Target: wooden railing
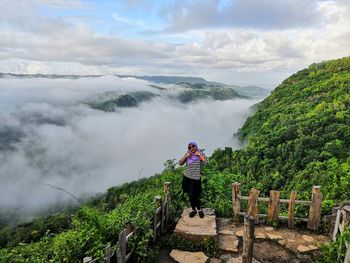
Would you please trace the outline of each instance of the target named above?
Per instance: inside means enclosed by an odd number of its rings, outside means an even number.
[[[290,199],[279,199],[279,191],[271,190],[269,198],[259,197],[260,190],[252,188],[250,192],[249,196],[241,196],[240,188],[240,184],[236,182],[232,184],[233,221],[235,222],[239,222],[239,216],[249,215],[254,217],[255,223],[259,223],[259,217],[266,217],[270,221],[287,220],[289,227],[294,227],[296,219],[303,221],[308,223],[307,227],[312,230],[316,230],[320,227],[321,214],[322,194],[320,191],[320,186],[314,186],[312,190],[312,196],[311,201],[296,200],[296,191],[292,191],[290,195]],[[295,213],[295,204],[310,206],[308,218],[296,218]],[[288,216],[283,216],[279,215],[279,204],[288,204]],[[259,214],[259,202],[268,202],[268,207],[267,214]],[[241,200],[248,200],[247,212],[241,212]]]
[[[334,242],[335,241],[338,233],[343,233],[345,229],[350,227],[350,206],[345,206],[343,207],[338,209],[334,228],[333,237],[332,237]],[[346,249],[346,253],[344,261],[344,263],[349,263],[350,261],[350,245],[349,243],[345,243]],[[340,259],[340,255],[338,255],[337,263]]]
[[[165,182],[163,186],[164,194],[164,199],[160,196],[155,196],[155,200],[159,205],[155,210],[153,216],[153,242],[155,242],[159,236],[161,236],[166,230],[170,222],[170,216],[172,212],[171,207],[171,182]],[[132,224],[130,222],[126,222],[125,227],[119,234],[116,251],[112,251],[111,247],[110,245],[106,246],[105,251],[105,257],[103,262],[110,263],[112,257],[116,256],[117,262],[120,263],[124,263],[128,261],[131,257],[133,252],[131,249],[127,255],[127,244],[130,238],[134,235],[135,231]],[[97,259],[93,259],[90,257],[86,257],[83,259],[83,263],[96,263],[101,261]]]

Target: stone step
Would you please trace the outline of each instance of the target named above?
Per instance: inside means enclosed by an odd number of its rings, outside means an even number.
[[[226,252],[237,253],[238,253],[238,245],[239,241],[237,237],[235,235],[219,234],[218,237],[218,245],[219,249]]]
[[[217,218],[217,235],[218,245],[220,249],[226,252],[237,253],[238,251],[238,245],[239,241],[236,235],[235,236],[236,227],[232,225],[232,221],[230,219],[224,218]]]
[[[209,238],[216,239],[217,231],[216,221],[216,217],[212,209],[203,209],[205,215],[203,219],[199,217],[198,213],[192,218],[189,217],[189,214],[192,208],[186,208],[183,212],[176,226],[173,234],[189,240],[196,241],[201,241]]]
[[[184,251],[173,249],[169,255],[171,259],[172,259],[176,262],[181,263],[204,263],[208,262],[209,258],[202,252],[194,252]]]
[[[259,240],[274,240],[287,249],[296,253],[304,253],[311,252],[315,250],[319,250],[320,244],[325,244],[330,241],[329,237],[310,232],[303,232],[299,230],[295,229],[284,228],[276,229],[272,227],[260,226],[255,226],[255,238]],[[243,238],[243,226],[241,226],[236,229],[235,236]]]

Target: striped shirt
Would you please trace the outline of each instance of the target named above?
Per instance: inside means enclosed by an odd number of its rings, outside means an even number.
[[[184,174],[187,177],[192,179],[199,180],[201,176],[201,171],[204,165],[208,163],[208,159],[206,157],[204,162],[201,160],[200,159],[192,162],[193,163],[186,163],[186,168]],[[205,156],[204,153],[203,155]]]

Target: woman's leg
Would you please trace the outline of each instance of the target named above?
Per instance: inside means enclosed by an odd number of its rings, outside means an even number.
[[[192,209],[192,210],[196,211],[197,204],[197,200],[196,195],[197,194],[193,193],[189,195],[190,202]]]
[[[193,218],[197,212],[196,209],[196,199],[194,194],[190,194],[189,197],[192,209],[192,210],[189,214],[190,217]]]
[[[199,192],[196,196],[196,206],[197,210],[200,210],[201,209],[201,205],[200,194]]]
[[[200,193],[196,193],[198,192],[194,193],[193,192],[190,196],[189,194],[190,200],[190,201],[192,209],[196,211],[196,210],[200,210],[201,205],[200,198]]]
[[[196,192],[195,199],[195,206],[199,214],[199,217],[202,218],[204,217],[204,213],[201,209],[201,198],[200,200],[201,195],[201,191],[197,191],[199,192]]]

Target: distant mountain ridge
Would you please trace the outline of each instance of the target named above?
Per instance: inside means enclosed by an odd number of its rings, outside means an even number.
[[[216,88],[221,87],[230,88],[236,91],[240,96],[254,98],[266,97],[270,94],[269,90],[262,88],[258,86],[247,86],[229,85],[218,82],[208,81],[201,77],[192,77],[188,76],[184,77],[182,76],[147,76],[125,75],[115,75],[121,78],[134,78],[153,82],[159,84],[168,84],[187,85],[193,87],[197,85],[199,89],[204,86],[208,88],[213,87],[211,88]]]
[[[101,77],[104,75],[70,75],[52,74],[26,74],[8,73],[1,73],[0,71],[0,78],[12,77],[19,78],[45,78],[56,79],[60,78],[75,79],[87,77]]]
[[[115,75],[121,78],[128,78],[130,77],[144,80],[149,81],[160,84],[175,84],[180,83],[199,84],[204,84],[225,85],[221,83],[208,81],[201,77],[181,76],[147,76],[127,75]]]
[[[116,74],[112,75],[120,78],[132,78],[139,79],[151,82],[158,84],[167,84],[188,85],[194,87],[197,85],[199,86],[204,86],[207,88],[215,88],[222,87],[234,89],[240,96],[254,98],[258,98],[265,97],[269,95],[270,91],[260,87],[256,86],[245,86],[245,87],[234,85],[230,85],[224,84],[219,82],[209,81],[201,77],[181,76],[150,76],[124,75]],[[71,75],[49,74],[29,74],[7,73],[0,73],[0,78],[36,78],[59,79],[68,79],[91,78],[96,78],[106,76],[104,75]]]

